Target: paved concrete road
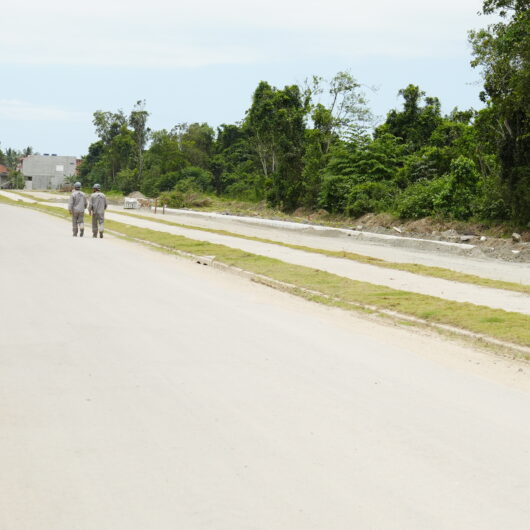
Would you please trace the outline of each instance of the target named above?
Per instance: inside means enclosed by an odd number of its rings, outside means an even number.
[[[68,223],[36,212],[0,205],[0,461],[0,528],[7,530],[176,530],[436,529],[527,530],[530,526],[530,384],[527,366],[487,356],[431,337],[383,326],[300,300],[212,270],[113,239],[71,238]]]

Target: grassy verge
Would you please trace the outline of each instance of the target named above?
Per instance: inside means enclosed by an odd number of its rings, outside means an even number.
[[[120,212],[119,214],[177,227],[211,233],[282,246],[293,249],[320,254],[332,257],[347,259],[361,263],[396,270],[463,283],[467,283],[491,288],[502,289],[526,294],[530,294],[530,285],[485,278],[440,267],[421,265],[422,264],[390,262],[382,259],[344,251],[334,251],[299,245],[263,238],[235,233],[219,229],[206,228],[183,224],[158,218],[125,212]]]
[[[211,255],[215,256],[216,261],[293,285],[301,289],[309,289],[335,299],[334,305],[353,303],[394,311],[430,322],[447,325],[485,335],[504,341],[530,347],[530,316],[472,304],[455,302],[431,296],[403,291],[345,278],[337,275],[303,266],[286,263],[279,260],[257,255],[222,245],[189,239],[185,237],[137,227],[114,221],[107,221],[105,226],[128,237],[142,240],[160,245],[169,251],[176,250],[202,256]],[[52,214],[67,219],[69,215],[62,209],[52,206],[24,204],[0,197],[0,201]],[[318,301],[324,301],[316,295],[314,299]]]

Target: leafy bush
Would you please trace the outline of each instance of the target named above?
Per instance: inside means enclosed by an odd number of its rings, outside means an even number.
[[[137,171],[132,169],[124,169],[119,171],[117,175],[117,181],[119,190],[123,192],[126,195],[136,190],[137,175]]]
[[[180,192],[184,194],[189,193],[193,193],[193,192],[197,193],[201,191],[201,187],[192,177],[188,177],[178,181],[174,186],[173,190]]]
[[[478,191],[475,203],[475,213],[479,218],[484,219],[503,220],[509,218],[509,211],[504,197],[501,180],[497,175],[484,177],[479,182],[477,188]]]
[[[199,167],[192,166],[188,166],[179,171],[179,178],[177,184],[178,185],[180,181],[192,181],[195,185],[196,189],[203,191],[213,191],[213,178],[212,173],[208,171]]]
[[[472,216],[476,199],[478,179],[479,181],[479,175],[474,162],[467,157],[461,156],[451,162],[450,173],[445,179],[445,184],[434,201],[434,208],[437,213],[460,220],[466,220]]]
[[[256,180],[253,176],[248,176],[245,178],[241,177],[237,180],[233,180],[225,189],[225,195],[235,199],[247,201],[255,201],[262,198],[256,188],[256,186],[253,181]]]
[[[399,216],[408,219],[416,219],[429,216],[434,213],[434,205],[435,201],[446,185],[446,177],[442,177],[437,179],[431,180],[422,179],[411,185],[402,192],[397,198],[395,206]]]
[[[420,218],[435,214],[461,220],[468,220],[476,208],[476,199],[479,176],[474,162],[464,156],[460,156],[450,164],[450,173],[430,181],[422,179],[408,187],[398,198],[396,202],[397,211],[400,216],[406,218]]]
[[[164,192],[160,194],[159,199],[160,204],[166,205],[167,207],[174,208],[180,208],[184,207],[185,203],[184,196],[182,192],[177,191],[173,190],[173,191]]]
[[[367,182],[353,186],[348,194],[346,206],[346,213],[353,217],[358,217],[366,213],[371,212],[379,213],[386,210],[390,207],[397,192],[397,187],[393,182]]]
[[[212,200],[208,197],[199,193],[194,193],[184,194],[184,206],[189,208],[194,207],[206,207],[211,206]]]
[[[156,186],[159,191],[169,191],[173,189],[178,181],[180,177],[180,172],[176,171],[171,171],[173,172],[168,172],[161,175],[156,179]]]
[[[319,206],[324,209],[332,213],[341,213],[345,211],[347,202],[347,198],[350,186],[348,177],[340,175],[329,175],[324,177],[321,190],[319,196]]]
[[[415,182],[422,180],[432,180],[439,177],[443,172],[439,172],[439,149],[431,146],[427,146],[418,151],[405,157],[403,167],[398,170],[396,178],[401,187],[405,187]]]
[[[24,189],[25,185],[25,177],[20,171],[16,170],[9,170],[8,175],[9,188],[14,189]]]
[[[159,199],[161,203],[171,208],[196,207],[204,207],[212,205],[212,200],[200,191],[196,181],[190,178],[178,181],[173,190],[161,193]]]

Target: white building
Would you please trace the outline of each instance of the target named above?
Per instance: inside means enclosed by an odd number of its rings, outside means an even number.
[[[75,156],[62,156],[43,154],[45,155],[30,155],[22,159],[20,169],[24,176],[26,181],[25,188],[36,190],[59,189],[67,182],[68,178],[76,175],[77,160]]]

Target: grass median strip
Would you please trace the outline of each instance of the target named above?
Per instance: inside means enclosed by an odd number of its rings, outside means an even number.
[[[245,235],[219,229],[208,228],[182,224],[157,218],[125,212],[119,212],[119,215],[128,216],[171,226],[223,235],[253,241],[282,246],[289,248],[338,258],[347,259],[361,263],[396,270],[463,283],[473,284],[485,287],[507,290],[526,294],[530,294],[530,285],[485,278],[440,267],[421,265],[422,264],[390,262],[382,259],[344,251],[335,251],[294,244],[252,236]]]
[[[279,260],[250,253],[223,245],[190,239],[185,237],[138,227],[110,220],[105,223],[108,228],[128,237],[156,244],[170,251],[182,251],[201,256],[215,256],[216,261],[293,285],[301,289],[312,290],[345,303],[352,303],[376,307],[415,317],[428,322],[447,325],[492,337],[499,340],[530,347],[530,316],[472,304],[456,302],[431,296],[403,291],[350,279],[309,267],[291,264]],[[24,204],[4,198],[0,198],[4,202],[21,206],[52,214],[67,219],[69,214],[60,208],[36,204]]]

